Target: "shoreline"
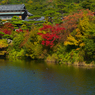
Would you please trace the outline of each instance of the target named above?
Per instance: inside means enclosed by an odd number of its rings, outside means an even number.
[[[53,60],[45,60],[43,59],[43,62],[46,62],[48,64],[54,64],[52,65],[56,64],[63,65],[64,64],[70,66],[71,65],[72,66],[81,67],[94,68],[95,68],[95,66],[94,61],[88,64],[85,62],[73,62],[75,63],[67,62],[61,62],[61,63],[57,61]],[[7,60],[5,59],[10,60],[10,58],[6,57],[1,57],[0,59],[2,59]],[[27,59],[20,58],[22,59],[18,58],[14,59],[16,58],[13,59],[18,60],[29,60],[26,58]],[[33,59],[28,59],[31,60],[35,60]],[[40,59],[36,59],[39,60],[40,60]],[[42,59],[41,59],[41,60],[42,60]]]
[[[61,62],[61,64],[53,60],[54,61],[49,60],[45,60],[46,63],[47,61],[47,65],[49,63],[53,63],[61,65],[63,64],[68,65],[80,67],[85,67],[90,68],[94,67],[95,69],[95,65],[94,62],[92,62],[88,64],[85,62],[73,62],[75,63],[67,62]]]

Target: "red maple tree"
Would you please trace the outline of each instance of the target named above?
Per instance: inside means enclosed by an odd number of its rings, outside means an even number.
[[[51,49],[54,45],[54,43],[55,43],[59,40],[61,36],[60,35],[63,31],[64,33],[65,28],[62,27],[58,24],[54,25],[43,25],[42,29],[41,27],[40,30],[41,31],[46,31],[46,34],[42,33],[38,33],[39,36],[40,34],[43,39],[41,44],[46,46],[50,46]]]

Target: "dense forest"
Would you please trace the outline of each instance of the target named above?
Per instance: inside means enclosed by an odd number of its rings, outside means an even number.
[[[0,4],[2,5],[9,4],[25,4],[26,8],[29,12],[33,14],[33,16],[28,17],[29,21],[23,21],[18,18],[19,17],[14,16],[11,20],[7,20],[7,22],[2,20],[0,20],[0,55],[6,56],[10,59],[24,58],[39,59],[48,61],[52,61],[56,62],[60,64],[65,63],[83,65],[83,63],[88,63],[94,64],[95,62],[95,12],[95,0],[0,0]],[[36,20],[42,17],[45,19],[41,20]]]

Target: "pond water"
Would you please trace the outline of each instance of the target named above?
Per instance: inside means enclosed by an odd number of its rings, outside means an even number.
[[[22,60],[14,61],[13,60],[11,61],[0,59],[0,95],[94,95],[95,93],[95,68],[88,69],[86,68],[81,68],[72,66],[62,65],[56,65],[53,63],[45,63],[41,61],[26,61]]]

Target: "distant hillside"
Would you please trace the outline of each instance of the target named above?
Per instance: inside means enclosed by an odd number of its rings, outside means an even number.
[[[30,3],[30,4],[34,2],[39,2],[44,3],[47,2],[45,3],[50,2],[65,2],[70,3],[74,2],[78,3],[82,1],[88,1],[86,0],[0,0],[0,4],[2,5],[3,4],[17,4],[26,3]],[[95,0],[89,0],[91,1],[95,1]]]
[[[47,10],[53,10],[53,11],[58,9],[58,11],[62,11],[66,13],[68,13],[76,10],[81,9],[83,8],[93,10],[91,11],[95,10],[95,0],[0,0],[0,4],[2,5],[13,4],[25,4],[27,10],[31,13],[35,15],[44,15],[44,12]]]

